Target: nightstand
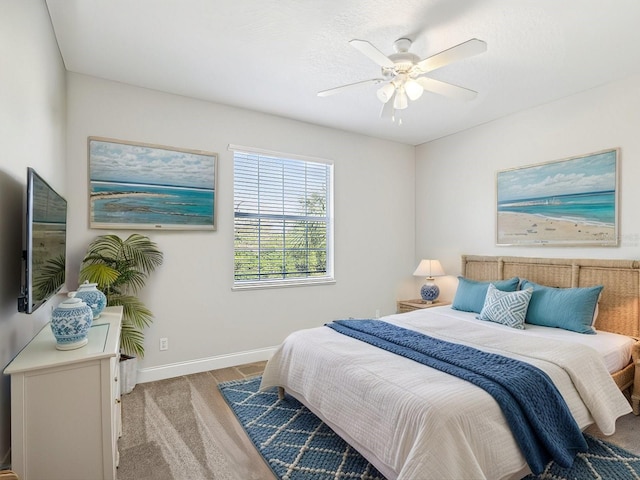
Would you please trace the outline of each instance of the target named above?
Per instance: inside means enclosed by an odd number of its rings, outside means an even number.
[[[397,301],[397,313],[404,313],[409,312],[415,310],[434,307],[450,305],[450,302],[440,301],[436,301],[432,303],[426,303],[420,299],[413,299],[411,300],[401,300]]]

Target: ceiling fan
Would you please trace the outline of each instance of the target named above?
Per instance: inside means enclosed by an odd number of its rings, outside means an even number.
[[[409,51],[412,41],[407,38],[400,38],[394,42],[394,49],[396,53],[387,56],[373,45],[367,41],[355,39],[348,42],[354,47],[381,67],[382,78],[374,78],[321,91],[316,95],[323,97],[342,92],[351,88],[369,84],[387,83],[377,90],[377,97],[384,104],[380,116],[388,116],[392,114],[392,110],[402,110],[408,107],[408,100],[417,100],[426,90],[443,95],[469,101],[476,96],[477,92],[472,90],[424,76],[427,73],[455,62],[487,51],[487,45],[484,41],[474,38],[429,57],[422,59]]]

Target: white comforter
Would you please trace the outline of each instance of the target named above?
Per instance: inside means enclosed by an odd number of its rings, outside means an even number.
[[[388,478],[424,480],[431,479],[443,480],[520,478],[527,470],[526,463],[495,400],[483,390],[467,382],[341,334],[326,326],[292,333],[278,349],[267,365],[263,375],[262,388],[281,386],[298,398],[356,448]],[[529,362],[547,373],[561,392],[579,426],[583,428],[595,422],[604,434],[614,433],[616,419],[632,410],[611,378],[598,354],[592,349],[583,345],[527,336],[507,328],[499,329],[473,319],[473,315],[460,313],[445,306],[385,317],[384,320],[440,338],[469,345]]]

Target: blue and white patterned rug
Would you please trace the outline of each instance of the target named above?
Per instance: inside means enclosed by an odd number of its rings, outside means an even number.
[[[522,480],[640,480],[640,457],[608,442],[603,441],[595,437],[585,434],[589,450],[585,453],[579,453],[570,469],[560,467],[553,462],[549,463],[543,472],[537,476],[531,474]]]
[[[285,480],[361,479],[366,480],[384,480],[383,476],[355,450],[337,435],[324,423],[293,397],[286,395],[283,400],[279,400],[276,387],[265,392],[258,392],[261,376],[252,379],[228,382],[219,384],[220,390],[259,452],[265,459],[278,478]]]
[[[299,402],[289,395],[282,400],[278,399],[276,388],[263,392],[258,392],[261,376],[250,379],[221,383],[219,389],[260,453],[265,459],[278,478],[285,480],[340,480],[345,479],[384,480],[383,476],[356,451]],[[524,480],[640,480],[640,457],[602,440],[585,435],[589,448],[587,453],[579,454],[571,469],[563,469],[551,462],[540,476],[528,475]]]

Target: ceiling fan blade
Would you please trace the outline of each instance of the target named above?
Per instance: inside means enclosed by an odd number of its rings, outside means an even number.
[[[417,66],[422,72],[426,73],[445,66],[451,63],[480,54],[487,50],[487,46],[486,42],[474,38],[425,59],[417,63]]]
[[[394,62],[385,55],[368,41],[354,39],[349,42],[353,47],[382,67],[391,68],[395,66]]]
[[[475,98],[478,92],[451,84],[446,82],[444,82],[427,77],[420,77],[415,80],[426,90],[445,96],[463,100],[471,100]]]
[[[357,82],[321,91],[317,93],[317,96],[324,97],[332,95],[356,87],[367,84],[372,84],[370,83],[376,84],[385,81],[384,79],[380,78],[372,79]]]

